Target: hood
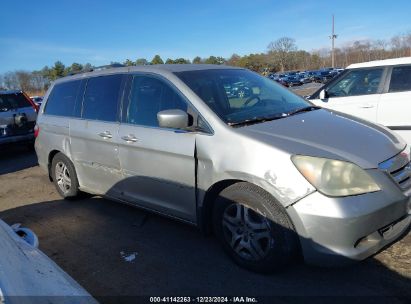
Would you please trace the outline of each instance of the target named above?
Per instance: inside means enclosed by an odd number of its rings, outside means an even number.
[[[292,154],[296,154],[342,160],[354,163],[365,169],[377,168],[379,163],[390,158],[403,150],[406,143],[385,127],[342,113],[320,109],[280,119],[243,127],[237,129],[240,133],[269,144],[276,148]]]

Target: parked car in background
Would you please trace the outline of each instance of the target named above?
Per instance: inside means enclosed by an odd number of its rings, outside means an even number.
[[[323,83],[323,84],[327,82],[331,79],[333,78],[333,74],[330,74],[330,72],[325,70],[321,70],[323,71],[317,71],[312,78],[314,82],[319,83]]]
[[[9,226],[4,221],[0,220],[0,270],[0,303],[8,304],[17,303],[82,303],[93,304],[98,302],[94,298],[49,258],[38,249],[38,240],[34,232],[27,228],[23,228],[18,225]]]
[[[300,82],[301,84],[305,84],[311,82],[310,78],[308,77],[307,76],[305,73],[300,73],[296,75],[296,77]]]
[[[404,142],[386,129],[353,117],[317,107],[265,77],[244,69],[217,65],[183,64],[142,66],[102,70],[63,78],[54,82],[47,93],[37,121],[38,131],[35,146],[39,164],[53,181],[59,194],[65,198],[72,198],[84,191],[144,208],[197,226],[206,231],[213,231],[227,253],[240,265],[253,271],[270,272],[286,265],[302,254],[307,262],[321,265],[340,264],[364,259],[397,239],[409,226],[411,178],[409,149]],[[239,82],[250,88],[250,97],[240,99],[227,93],[227,87],[237,87]]]
[[[42,96],[31,96],[30,99],[39,107],[40,107],[42,102],[43,98]]]
[[[280,73],[273,73],[269,75],[269,78],[276,81],[280,78],[286,77],[286,74]]]
[[[271,74],[269,78],[284,86],[287,86],[285,79],[287,78],[287,75],[282,73],[274,73],[276,74]]]
[[[26,94],[21,91],[0,91],[0,145],[11,143],[27,143],[32,145],[34,141],[34,130],[38,107]]]
[[[345,69],[341,68],[335,68],[337,69],[333,70],[337,72],[337,75],[342,73]]]
[[[299,78],[298,76],[288,76],[286,77],[285,77],[281,80],[284,82],[285,86],[289,87],[298,86],[302,85],[302,83]]]
[[[314,77],[318,71],[306,71],[306,77],[309,78],[310,82],[314,82]]]
[[[345,71],[309,97],[312,102],[323,107],[350,114],[385,126],[401,135],[411,146],[411,57],[391,59],[353,64],[347,67]]]

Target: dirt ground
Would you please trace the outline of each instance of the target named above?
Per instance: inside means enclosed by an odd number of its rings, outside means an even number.
[[[15,147],[0,150],[0,218],[10,224],[19,223],[30,228],[39,236],[40,249],[44,252],[102,303],[113,303],[113,296],[255,296],[259,302],[272,302],[272,296],[282,296],[275,301],[285,303],[307,301],[294,296],[316,296],[315,302],[333,301],[352,302],[409,303],[411,296],[411,233],[407,234],[398,242],[371,258],[351,266],[339,268],[326,268],[310,267],[300,262],[279,273],[267,276],[251,273],[236,266],[223,252],[214,238],[203,236],[196,228],[131,207],[97,197],[91,197],[73,201],[62,200],[44,172],[38,167],[35,153],[24,148]],[[294,88],[299,95],[309,94],[314,88]],[[349,300],[334,297],[352,296]]]
[[[35,153],[22,148],[6,152],[1,150],[0,169],[0,218],[11,224],[19,222],[35,231],[40,241],[40,249],[44,252],[102,303],[112,303],[110,296],[185,296],[189,295],[214,296],[254,296],[262,302],[268,299],[263,296],[355,296],[348,301],[356,300],[386,303],[407,303],[411,296],[411,233],[395,244],[366,261],[343,268],[321,268],[307,266],[300,262],[279,273],[267,276],[251,273],[236,266],[223,252],[213,236],[205,237],[193,227],[134,208],[101,198],[95,197],[74,201],[61,200],[45,173],[37,166]],[[281,303],[295,303],[295,298],[281,298]]]

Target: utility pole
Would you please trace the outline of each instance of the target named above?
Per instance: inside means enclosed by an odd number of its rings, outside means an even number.
[[[332,16],[332,35],[328,37],[332,40],[332,66],[334,69],[335,65],[335,40],[337,37],[337,36],[334,32],[334,13]]]

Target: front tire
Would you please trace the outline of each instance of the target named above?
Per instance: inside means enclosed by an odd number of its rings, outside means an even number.
[[[79,195],[79,185],[75,169],[73,164],[65,155],[61,153],[57,153],[54,157],[52,161],[51,170],[51,174],[54,184],[56,188],[59,193],[63,198],[68,199],[76,197]]]
[[[262,189],[249,183],[241,182],[230,186],[221,192],[215,203],[213,213],[213,223],[214,233],[221,243],[224,249],[233,260],[240,266],[252,271],[262,273],[270,273],[281,269],[290,263],[298,253],[298,240],[292,224],[283,208],[266,192]]]

